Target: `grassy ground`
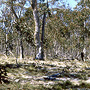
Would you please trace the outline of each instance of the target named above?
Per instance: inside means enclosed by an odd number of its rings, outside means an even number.
[[[2,82],[2,84],[0,84],[0,90],[90,90],[90,61],[85,61],[85,62],[77,60],[61,60],[61,61],[57,59],[51,60],[44,60],[46,61],[38,60],[34,60],[30,57],[31,58],[26,58],[23,60],[18,60],[18,67],[16,64],[15,58],[9,58],[1,57],[0,60],[0,64],[6,67],[8,80],[11,81],[7,84]],[[51,75],[56,75],[56,74],[58,75],[54,77]]]

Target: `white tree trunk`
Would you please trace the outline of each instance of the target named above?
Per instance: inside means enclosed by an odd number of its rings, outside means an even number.
[[[23,52],[23,47],[22,40],[20,40],[20,59],[21,61],[24,57]]]
[[[36,56],[35,54],[35,59],[41,59],[41,47],[40,38],[39,34],[40,36],[40,32],[39,19],[37,9],[37,0],[32,0],[32,4],[33,14],[34,18],[35,26],[34,38],[35,46],[37,48],[34,48],[38,50],[38,52]],[[36,53],[36,50],[35,51]]]
[[[37,7],[37,0],[32,0],[32,4],[33,14],[34,18],[35,26],[34,39],[36,48],[38,51],[37,55],[35,55],[35,58],[38,59],[44,59],[44,52],[43,45],[44,35],[45,25],[46,13],[44,11],[44,14],[42,24],[42,29],[41,42],[40,41],[40,35],[39,37],[40,33],[40,26],[38,14]],[[36,50],[35,49],[35,51],[36,51]]]
[[[35,29],[34,36],[35,46],[37,47],[38,46],[39,48],[40,42],[40,37],[39,36],[40,32],[39,19],[37,9],[37,0],[32,0],[32,6],[34,19],[35,25]]]
[[[35,30],[34,35],[35,45],[38,46],[40,45],[40,37],[39,36],[40,32],[39,23],[39,19],[37,13],[37,11],[35,9],[33,12],[35,24]]]

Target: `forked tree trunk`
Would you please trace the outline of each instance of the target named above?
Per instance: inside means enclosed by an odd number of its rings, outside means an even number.
[[[34,18],[35,26],[34,39],[36,48],[35,49],[35,53],[37,49],[38,51],[37,55],[35,55],[35,59],[44,59],[44,52],[43,45],[44,37],[45,23],[46,15],[45,11],[44,14],[42,24],[42,29],[41,42],[40,41],[40,35],[39,37],[40,33],[40,29],[39,20],[37,8],[37,0],[32,0],[32,4],[33,14]]]

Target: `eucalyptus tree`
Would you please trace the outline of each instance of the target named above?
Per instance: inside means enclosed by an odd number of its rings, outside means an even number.
[[[43,13],[42,11],[43,16],[42,14],[43,18],[42,23],[42,29],[41,42],[40,39],[40,22],[39,21],[40,17],[38,16],[39,14],[37,9],[39,4],[37,4],[37,0],[31,0],[30,3],[31,1],[31,6],[33,11],[33,15],[35,23],[35,30],[34,35],[35,45],[39,50],[38,49],[39,52],[36,57],[36,58],[41,59],[43,59],[44,55],[43,54],[43,47],[42,49],[43,45],[44,33],[45,22],[46,16],[46,12],[48,11],[44,11],[48,8],[48,5],[45,4],[44,6],[46,7],[42,9]],[[15,22],[15,28],[16,28],[19,35],[20,43],[20,54],[21,52],[20,57],[23,58],[23,51],[22,36],[22,25],[21,24],[22,20],[21,20],[24,13],[23,9],[25,4],[27,1],[28,0],[6,0],[2,3],[6,4],[7,8],[8,6],[11,11],[12,14],[13,12],[14,17],[13,21]],[[40,0],[40,2],[45,2],[42,0]]]
[[[88,52],[89,46],[89,41],[88,41],[90,34],[89,36],[90,30],[90,24],[89,26],[90,20],[90,0],[81,0],[78,4],[76,8],[74,9],[77,10],[77,15],[76,16],[77,22],[77,26],[80,27],[80,42],[82,50],[83,51],[85,51],[86,48]]]
[[[41,34],[41,38],[40,38],[40,17],[39,17],[39,13],[38,13],[38,0],[30,0],[31,3],[31,6],[33,11],[34,21],[35,22],[34,42],[35,42],[35,52],[36,52],[36,48],[38,51],[37,55],[35,54],[35,57],[36,59],[44,59],[44,49],[43,49],[43,41],[44,41],[45,20],[46,20],[46,13],[47,11],[44,11],[48,9],[48,0],[47,0],[47,6],[46,6],[43,4],[44,6],[43,10],[42,7],[41,8],[42,11],[41,11],[43,13],[43,20],[42,20],[42,34]],[[40,2],[44,2],[45,0],[40,0]],[[41,39],[41,40],[40,40]]]
[[[44,38],[47,36],[44,37],[44,33],[45,21],[47,20],[45,20],[47,16],[46,13],[47,12],[49,17],[46,23],[49,24],[48,20],[49,22],[51,15],[52,17],[50,9],[51,11],[52,9],[51,10],[49,6],[48,8],[48,2],[51,6],[54,5],[55,5],[53,8],[57,7],[57,4],[55,4],[57,1],[60,2],[63,0],[47,0],[46,1],[47,3],[47,7],[46,8],[44,7],[45,6],[41,7],[41,12],[43,13],[43,19],[42,24],[42,28],[41,41],[40,38],[40,22],[39,11],[40,9],[38,7],[38,3],[39,1],[42,2],[43,1],[45,3],[44,1],[46,0],[33,0],[30,0],[33,11],[34,20],[35,24],[35,29],[34,36],[35,46],[38,47],[38,53],[35,57],[38,59],[43,59],[43,52],[44,54],[43,46],[45,46],[45,44],[43,45],[44,42],[47,43],[47,40],[46,42]],[[53,30],[49,31],[49,32],[53,32],[51,31]],[[52,35],[51,35],[49,36],[54,36]],[[43,10],[42,8],[43,8],[44,8]],[[52,29],[54,29],[53,27]],[[54,32],[53,34],[55,34]]]
[[[11,48],[10,47],[11,42],[8,42],[11,40],[8,39],[9,35],[8,35],[11,31],[12,33],[11,26],[11,18],[12,20],[11,15],[13,14],[10,14],[10,10],[7,8],[3,7],[3,10],[1,10],[2,14],[1,15],[1,20],[0,21],[2,30],[5,34],[5,42],[6,52],[6,56],[9,50],[10,51]]]
[[[68,44],[71,43],[69,41],[70,37],[69,39],[70,35],[70,31],[68,27],[69,27],[68,23],[70,22],[69,19],[71,15],[68,14],[70,14],[68,9],[63,8],[65,7],[61,8],[53,8],[52,11],[52,17],[49,18],[48,16],[47,23],[48,21],[46,31],[47,31],[45,36],[46,36],[47,39],[49,39],[49,47],[52,46],[51,51],[52,49],[54,53],[51,55],[55,56],[54,55],[61,57],[59,56],[64,56],[64,53],[68,51],[67,49],[66,51],[67,45],[69,48]],[[68,17],[68,21],[67,19]]]
[[[26,2],[26,0],[10,0],[10,2],[9,2],[11,5],[10,5],[10,8],[16,19],[16,28],[19,35],[19,40],[20,40],[20,59],[24,58],[24,53],[23,53],[22,29],[20,25],[21,19],[20,20],[21,16],[23,16],[23,14],[24,12],[23,11],[24,8],[23,7],[25,5]],[[18,9],[18,12],[17,12]],[[16,5],[15,5],[16,4]],[[23,12],[23,13],[22,13]]]
[[[11,22],[14,23],[15,23],[15,28],[17,31],[19,36],[20,46],[20,59],[24,58],[23,50],[23,46],[22,35],[22,28],[20,26],[21,19],[20,19],[23,15],[24,11],[24,7],[23,7],[26,1],[27,0],[6,0],[1,2],[6,6],[7,7],[8,7],[13,17]]]

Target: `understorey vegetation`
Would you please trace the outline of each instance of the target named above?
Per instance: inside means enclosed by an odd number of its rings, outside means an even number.
[[[1,69],[3,67],[6,69],[4,70],[3,68],[2,72],[3,74],[1,74],[0,78],[4,75],[4,79],[1,80],[2,83],[0,83],[0,90],[8,89],[13,90],[31,90],[70,90],[68,89],[77,90],[83,90],[81,89],[89,90],[90,88],[90,63],[89,61],[85,61],[85,62],[77,60],[78,59],[72,60],[62,60],[56,59],[43,61],[41,60],[34,60],[26,59],[28,60],[23,59],[23,62],[19,60],[18,63],[18,65],[16,64],[14,58],[9,58],[5,60],[1,59],[0,60],[2,64],[0,65]],[[6,75],[8,76],[5,76]]]

